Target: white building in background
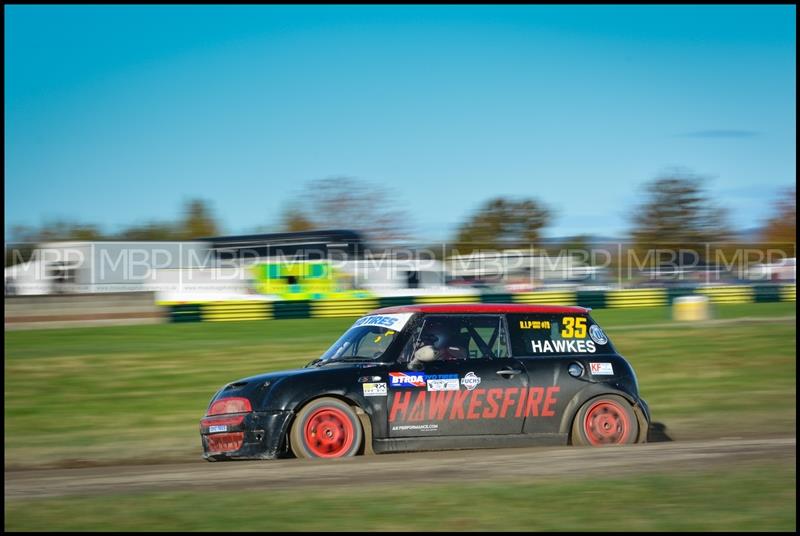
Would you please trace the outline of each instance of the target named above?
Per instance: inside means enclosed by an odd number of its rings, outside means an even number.
[[[767,281],[785,283],[791,283],[796,281],[796,257],[782,259],[772,263],[762,263],[754,264],[748,268],[746,274],[748,279],[758,281]]]
[[[155,291],[159,300],[177,301],[237,299],[276,299],[278,297],[256,293],[254,263],[325,261],[350,280],[353,288],[365,290],[376,296],[394,296],[472,294],[483,292],[522,292],[545,288],[595,284],[601,268],[586,265],[579,257],[535,255],[525,250],[510,250],[453,256],[442,261],[429,252],[421,258],[423,251],[392,249],[368,251],[359,234],[352,231],[315,231],[309,232],[210,238],[206,240],[170,242],[166,241],[131,242],[60,242],[39,244],[31,259],[5,269],[6,294],[30,295],[36,294]]]
[[[375,258],[362,259],[335,263],[338,269],[352,277],[354,287],[368,290],[380,296],[404,296],[440,294],[452,293],[453,289],[447,286],[448,279],[445,264],[441,261],[433,259],[379,257]]]
[[[251,268],[254,263],[279,260],[273,257],[224,258],[207,242],[65,242],[42,244],[35,250],[32,260],[5,268],[6,294],[25,295],[112,292],[155,291],[159,300],[172,301],[235,299],[270,299],[255,293]],[[381,296],[447,293],[445,265],[437,260],[383,258],[331,260],[338,271],[351,277],[354,288],[364,289]]]
[[[312,232],[254,235],[212,238],[208,240],[171,242],[166,241],[130,242],[59,242],[39,244],[30,260],[5,268],[6,294],[27,295],[44,294],[155,291],[159,300],[175,301],[235,299],[275,299],[255,292],[253,264],[265,262],[297,262],[326,260],[340,272],[351,277],[354,288],[367,290],[377,295],[413,295],[419,293],[447,293],[445,267],[441,261],[367,254],[360,235],[351,231],[316,231]]]
[[[463,281],[482,281],[504,286],[510,291],[525,291],[544,286],[576,285],[585,281],[596,279],[601,269],[594,266],[588,266],[578,257],[567,255],[551,256],[534,254],[530,251],[509,249],[495,252],[484,252],[453,256],[447,259],[447,271],[452,279]]]
[[[39,244],[28,261],[8,267],[5,271],[6,294],[25,295],[112,292],[128,292],[160,290],[174,283],[175,275],[186,271],[197,272],[195,277],[202,278],[203,271],[213,266],[213,255],[207,242],[172,242],[160,241],[138,242],[105,242],[56,242]]]

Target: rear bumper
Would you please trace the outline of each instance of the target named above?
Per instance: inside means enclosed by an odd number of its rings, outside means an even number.
[[[233,415],[221,415],[202,418],[200,426],[200,431],[203,450],[203,458],[210,461],[258,459],[270,459],[277,458],[288,450],[286,438],[289,423],[293,414],[291,411],[264,411]]]

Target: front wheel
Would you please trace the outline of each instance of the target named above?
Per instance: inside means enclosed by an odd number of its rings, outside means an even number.
[[[639,429],[638,421],[630,404],[622,397],[615,395],[605,395],[591,399],[585,403],[577,413],[573,424],[571,437],[573,445],[587,446],[599,446],[629,444],[635,443],[638,435]]]
[[[354,456],[360,448],[363,436],[363,432],[359,419],[351,407],[346,403],[338,399],[329,397],[324,397],[312,401],[300,410],[292,426],[290,434],[290,443],[292,451],[297,458],[336,458]]]

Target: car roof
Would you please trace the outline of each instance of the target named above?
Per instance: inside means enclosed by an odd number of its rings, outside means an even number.
[[[586,313],[591,309],[575,306],[564,306],[529,304],[502,304],[480,303],[445,304],[423,304],[392,306],[375,310],[368,314],[379,314],[402,313],[406,312],[458,314],[465,313],[565,313],[582,314]]]

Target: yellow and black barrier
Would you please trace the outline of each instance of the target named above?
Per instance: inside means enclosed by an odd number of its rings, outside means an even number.
[[[715,287],[705,287],[698,290],[698,294],[707,296],[712,303],[752,303],[755,301],[753,287],[745,286],[719,286]]]
[[[442,303],[516,303],[554,305],[577,305],[595,309],[670,306],[678,296],[705,295],[714,304],[780,302],[796,301],[796,284],[765,284],[761,285],[743,285],[606,290],[552,291],[530,292],[507,294],[489,293],[477,295],[457,295],[390,297],[373,297],[361,299],[269,301],[253,300],[234,300],[199,302],[157,302],[168,309],[170,322],[226,321],[307,318],[357,317],[378,308],[402,305]]]
[[[606,299],[606,306],[611,308],[628,307],[650,307],[665,306],[669,304],[667,289],[663,288],[654,288],[652,289],[636,289],[616,290],[607,292]]]
[[[355,317],[362,316],[378,307],[378,299],[361,299],[359,300],[322,300],[311,302],[311,317],[317,318],[334,317]]]

